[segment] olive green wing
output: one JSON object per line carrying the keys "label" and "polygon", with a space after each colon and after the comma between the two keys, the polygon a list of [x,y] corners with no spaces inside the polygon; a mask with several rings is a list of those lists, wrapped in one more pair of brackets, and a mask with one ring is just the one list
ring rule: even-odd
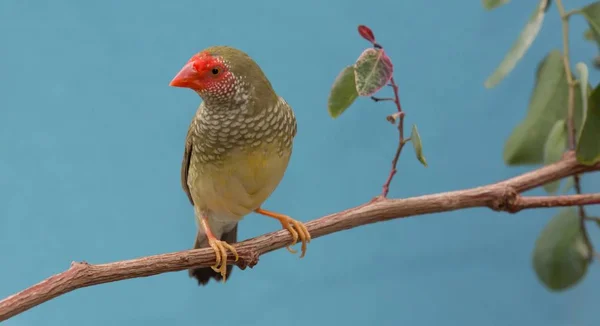
{"label": "olive green wing", "polygon": [[181,171],[181,181],[182,187],[186,194],[191,204],[194,205],[194,203],[190,191],[188,183],[188,177],[190,164],[191,160],[193,143],[191,135],[193,123],[191,123],[186,136],[184,153],[182,162]]}

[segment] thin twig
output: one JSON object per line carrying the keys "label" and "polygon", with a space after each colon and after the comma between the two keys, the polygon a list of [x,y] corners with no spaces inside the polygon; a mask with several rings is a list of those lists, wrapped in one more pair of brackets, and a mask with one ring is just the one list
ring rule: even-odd
{"label": "thin twig", "polygon": [[386,98],[382,99],[374,98],[374,101],[389,100],[393,100],[397,108],[397,112],[387,117],[387,120],[393,123],[395,122],[395,118],[397,117],[399,121],[397,126],[399,135],[398,145],[393,159],[391,168],[387,179],[382,188],[382,192],[380,196],[375,198],[375,200],[380,199],[386,199],[389,192],[390,186],[394,176],[397,172],[397,164],[401,153],[403,148],[407,141],[404,137],[404,118],[405,114],[401,107],[398,90],[398,87],[393,77],[391,77],[389,85],[393,88],[394,98]]}
{"label": "thin twig", "polygon": [[[586,166],[578,163],[573,152],[569,152],[558,162],[504,181],[469,189],[402,199],[391,199],[372,202],[308,222],[306,225],[313,239],[329,234],[364,225],[399,218],[479,207],[488,207],[494,210],[513,213],[529,208],[569,206],[580,204],[599,204],[600,194],[539,197],[521,197],[521,193],[551,182],[576,174],[600,170],[600,164],[593,166]],[[72,263],[71,269],[55,275],[33,286],[0,301],[0,322],[54,298],[77,289],[94,285],[182,270],[194,267],[209,266],[215,264],[215,253],[210,247],[151,256],[105,264],[94,265],[85,263]],[[281,230],[238,243],[234,245],[240,257],[237,265],[242,269],[256,264],[260,255],[285,247],[293,240],[288,230]],[[235,264],[234,259],[231,255],[227,258],[230,264]]]}
{"label": "thin twig", "polygon": [[[577,194],[582,194],[582,189],[581,185],[580,176],[576,174],[576,175],[573,176],[574,180],[574,184],[575,190]],[[586,215],[585,209],[583,205],[579,205],[578,207],[579,215],[582,220],[585,219]],[[587,233],[586,232],[585,237],[587,237]],[[589,243],[589,238],[588,241]]]}
{"label": "thin twig", "polygon": [[[571,72],[569,49],[569,18],[574,11],[566,12],[562,2],[562,0],[556,0],[556,5],[561,18],[562,26],[563,54],[563,61],[568,87],[567,129],[569,150],[574,151],[577,144],[575,122],[574,123],[575,101],[575,87],[576,83]],[[580,227],[582,231],[584,241],[592,253],[593,250],[593,246],[590,240],[585,223],[586,212],[583,205],[579,205],[578,209],[580,220]],[[580,175],[573,175],[574,181],[574,186],[577,194],[582,194]],[[587,85],[581,85],[581,87],[587,87]]]}

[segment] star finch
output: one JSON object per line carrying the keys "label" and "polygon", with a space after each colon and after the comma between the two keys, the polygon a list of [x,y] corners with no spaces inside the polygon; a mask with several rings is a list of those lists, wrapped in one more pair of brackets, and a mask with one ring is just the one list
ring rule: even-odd
{"label": "star finch", "polygon": [[199,284],[204,285],[212,278],[225,281],[233,267],[227,264],[227,250],[232,252],[237,261],[239,257],[231,243],[236,243],[238,223],[246,215],[253,212],[277,219],[293,236],[293,246],[299,238],[302,243],[302,258],[311,235],[303,224],[285,215],[263,209],[261,205],[277,187],[283,177],[289,162],[297,129],[296,119],[292,109],[283,98],[277,95],[261,69],[247,54],[235,48],[224,46],[213,46],[193,55],[171,82],[170,86],[190,88],[195,91],[203,100],[190,124],[186,138],[181,173],[182,186],[194,208],[198,229],[194,248],[212,247],[216,255],[216,264],[210,267],[194,268],[189,270],[190,276],[196,278]]}

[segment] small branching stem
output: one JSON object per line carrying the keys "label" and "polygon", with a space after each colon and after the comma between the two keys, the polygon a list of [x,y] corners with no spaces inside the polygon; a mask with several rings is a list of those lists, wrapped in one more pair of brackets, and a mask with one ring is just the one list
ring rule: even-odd
{"label": "small branching stem", "polygon": [[392,180],[397,172],[397,164],[403,148],[406,143],[411,139],[404,139],[404,120],[405,114],[401,107],[398,90],[399,89],[393,77],[391,77],[389,85],[393,88],[394,98],[383,98],[371,97],[375,102],[384,101],[393,101],[395,104],[398,111],[393,114],[388,116],[386,119],[394,125],[398,119],[398,123],[397,125],[399,137],[398,144],[392,163],[391,169],[385,183],[382,188],[382,194],[374,199],[383,199],[387,198]]}
{"label": "small branching stem", "polygon": [[[398,119],[398,123],[397,125],[399,137],[398,144],[394,157],[392,161],[392,165],[386,181],[382,187],[382,191],[380,195],[372,200],[375,201],[387,198],[392,180],[397,172],[397,164],[403,148],[406,143],[411,139],[404,139],[404,120],[405,114],[401,107],[399,96],[398,87],[392,75],[387,86],[390,86],[393,90],[394,96],[382,98],[373,96],[370,98],[375,102],[391,101],[395,103],[397,110],[397,112],[387,116],[386,120],[395,125]],[[377,49],[384,49],[379,43],[373,43],[374,47]]]}

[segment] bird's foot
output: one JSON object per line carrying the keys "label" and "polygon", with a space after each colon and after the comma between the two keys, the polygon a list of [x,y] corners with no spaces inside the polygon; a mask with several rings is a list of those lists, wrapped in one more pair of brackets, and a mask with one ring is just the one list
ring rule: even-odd
{"label": "bird's foot", "polygon": [[235,248],[231,245],[224,241],[219,240],[214,237],[209,237],[208,240],[210,246],[215,252],[216,257],[216,261],[215,265],[211,266],[213,270],[221,275],[224,283],[226,280],[227,253],[227,249],[232,252],[235,257],[235,261],[238,261],[239,256]]}
{"label": "bird's foot", "polygon": [[283,228],[288,230],[291,234],[293,239],[292,243],[286,247],[288,251],[294,254],[298,252],[291,247],[298,243],[299,238],[302,243],[301,252],[300,258],[304,257],[306,252],[307,245],[311,240],[311,236],[305,225],[303,223],[293,219],[289,216],[259,208],[260,209],[255,210],[256,213],[266,216],[279,220]]}

